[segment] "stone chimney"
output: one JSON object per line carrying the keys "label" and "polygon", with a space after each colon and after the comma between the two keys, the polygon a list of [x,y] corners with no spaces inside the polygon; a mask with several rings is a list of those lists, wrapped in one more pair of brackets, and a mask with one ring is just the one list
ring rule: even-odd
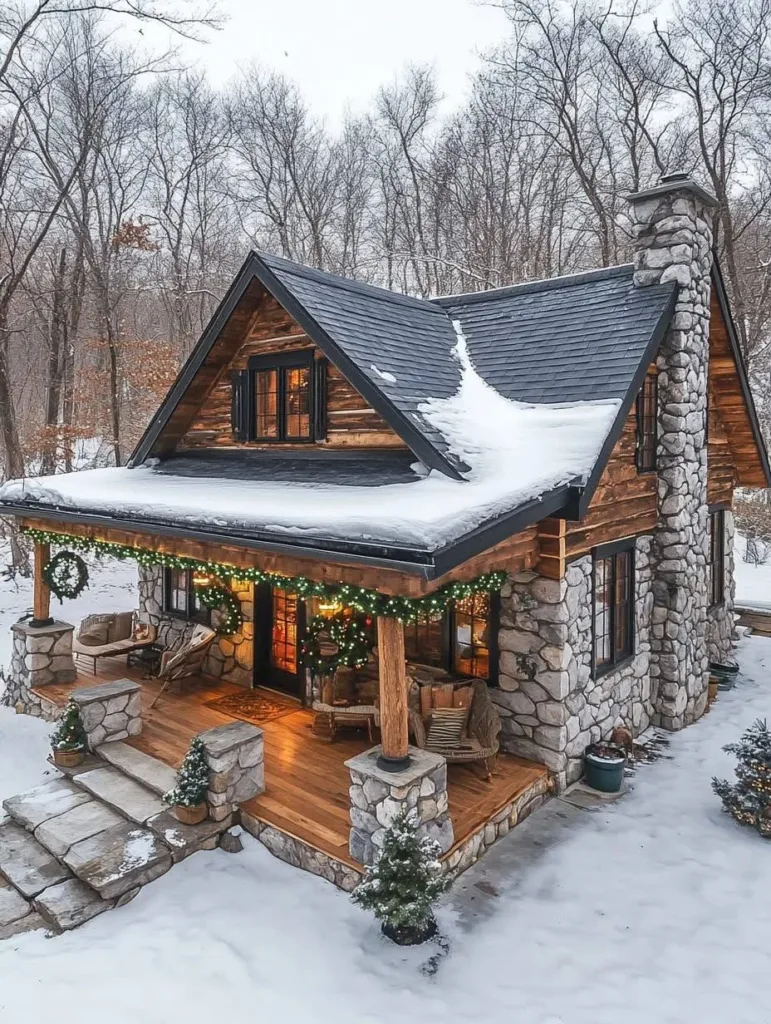
{"label": "stone chimney", "polygon": [[708,531],[706,421],[712,245],[711,212],[718,202],[684,173],[664,175],[659,185],[630,196],[635,239],[634,284],[639,288],[674,281],[678,287],[674,317],[658,353],[658,522],[651,551],[654,602],[651,637],[651,682],[656,724],[675,731],[698,719],[706,707],[709,664],[707,645],[708,574]]}

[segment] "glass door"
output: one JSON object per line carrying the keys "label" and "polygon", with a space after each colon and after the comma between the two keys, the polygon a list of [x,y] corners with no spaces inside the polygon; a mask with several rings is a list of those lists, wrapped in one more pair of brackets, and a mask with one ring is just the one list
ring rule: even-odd
{"label": "glass door", "polygon": [[301,637],[304,626],[304,604],[294,595],[284,590],[265,586],[259,604],[263,610],[263,635],[265,639],[262,658],[255,658],[255,686],[266,686],[300,697],[302,692]]}

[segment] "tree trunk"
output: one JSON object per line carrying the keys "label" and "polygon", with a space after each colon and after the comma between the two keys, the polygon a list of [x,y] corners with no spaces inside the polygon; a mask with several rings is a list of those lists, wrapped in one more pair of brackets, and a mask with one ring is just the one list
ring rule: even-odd
{"label": "tree trunk", "polygon": [[10,377],[9,354],[10,334],[8,328],[8,311],[4,309],[0,311],[0,427],[4,451],[4,467],[6,479],[16,479],[24,476],[24,460],[19,435]]}

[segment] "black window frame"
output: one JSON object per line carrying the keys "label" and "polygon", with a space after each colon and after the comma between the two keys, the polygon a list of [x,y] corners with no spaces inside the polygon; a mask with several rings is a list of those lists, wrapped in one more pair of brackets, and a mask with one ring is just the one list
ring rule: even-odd
{"label": "black window frame", "polygon": [[[323,370],[315,364],[322,362],[315,359],[313,350],[303,350],[295,352],[251,357],[248,364],[246,411],[245,440],[263,445],[280,444],[309,444],[321,439],[319,435],[321,423],[320,410],[323,404],[322,388],[318,382],[325,377],[325,365]],[[299,368],[308,370],[308,434],[301,436],[286,435],[286,371]],[[277,432],[275,437],[257,435],[256,427],[257,399],[255,382],[257,373],[275,370],[277,374]]]}
{"label": "black window frame", "polygon": [[709,610],[721,607],[725,600],[725,580],[726,574],[725,507],[709,507],[708,529],[709,533],[708,562],[709,574]]}
{"label": "black window frame", "polygon": [[638,474],[653,473],[657,471],[658,417],[658,374],[648,371],[637,396],[636,405],[637,429],[636,454],[636,466]]}
{"label": "black window frame", "polygon": [[[618,670],[631,661],[635,655],[636,645],[635,621],[636,583],[636,545],[634,539],[628,539],[593,548],[591,601],[592,615],[592,675],[595,680]],[[597,567],[599,561],[610,560],[612,566],[611,577],[609,585],[611,600],[608,606],[609,624],[610,658],[598,665],[597,658]],[[624,554],[628,555],[628,597],[626,603],[627,629],[627,644],[621,650],[617,649],[616,625],[619,606],[616,598],[618,574],[618,556]]]}
{"label": "black window frame", "polygon": [[[407,659],[419,664],[433,665],[446,671],[457,678],[486,678],[480,676],[470,676],[458,670],[455,638],[456,634],[456,602],[451,602],[438,617],[441,624],[442,635],[440,657],[437,662],[428,660],[418,652],[415,658],[408,651]],[[500,624],[500,591],[486,593],[489,599],[488,622],[489,637],[488,644],[488,673],[486,680],[489,687],[498,686],[499,669],[498,662],[499,658],[498,635]],[[405,634],[406,646],[409,646],[409,634],[419,631],[420,624],[405,623]]]}
{"label": "black window frame", "polygon": [[[211,610],[200,604],[195,593],[193,582],[195,571],[191,569],[176,570],[166,565],[163,570],[163,583],[162,587],[163,603],[163,610],[166,615],[179,619],[198,622],[210,626],[211,618]],[[186,607],[183,611],[172,605],[173,584],[173,574],[177,572],[185,574]]]}

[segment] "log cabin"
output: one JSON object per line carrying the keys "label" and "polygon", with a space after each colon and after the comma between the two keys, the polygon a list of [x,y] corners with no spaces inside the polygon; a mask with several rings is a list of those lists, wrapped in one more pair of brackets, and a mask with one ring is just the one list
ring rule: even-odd
{"label": "log cabin", "polygon": [[633,264],[468,294],[420,300],[262,254],[250,254],[126,466],[10,482],[0,490],[0,512],[17,517],[36,543],[34,618],[17,624],[10,690],[19,710],[52,715],[74,688],[132,675],[117,658],[72,661],[72,624],[51,619],[45,570],[54,550],[95,551],[138,560],[138,623],[151,627],[158,646],[184,652],[195,629],[207,642],[192,676],[144,678],[141,733],[112,736],[172,765],[196,732],[239,717],[258,724],[265,746],[265,776],[254,796],[229,809],[276,854],[348,888],[373,858],[394,810],[407,805],[442,846],[447,870],[458,873],[542,800],[580,778],[584,750],[622,725],[637,736],[653,725],[676,731],[696,721],[706,709],[709,663],[728,659],[733,641],[733,488],[769,487],[769,465],[711,236],[713,197],[683,174],[630,197],[635,249]]}

